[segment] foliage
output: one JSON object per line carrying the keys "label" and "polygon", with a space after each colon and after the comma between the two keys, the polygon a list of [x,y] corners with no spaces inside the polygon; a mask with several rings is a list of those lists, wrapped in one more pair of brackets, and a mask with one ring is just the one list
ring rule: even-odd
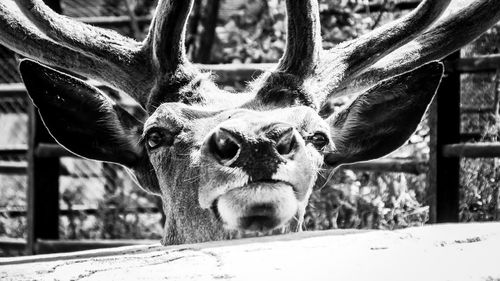
{"label": "foliage", "polygon": [[[60,223],[61,221],[60,235],[64,239],[160,239],[162,231],[161,221],[162,215],[158,213],[140,213],[136,210],[146,209],[157,206],[158,198],[148,194],[136,186],[129,180],[128,175],[124,173],[123,168],[114,165],[104,164],[103,169],[105,177],[102,185],[103,193],[98,196],[95,214],[87,214],[82,210],[75,215],[61,216]],[[61,200],[61,206],[66,209],[71,210],[77,210],[90,204],[94,206],[96,205],[89,202],[88,197],[89,192],[88,188],[97,189],[97,186],[90,186],[77,185],[79,186],[66,188],[62,193]]]}
{"label": "foliage", "polygon": [[419,191],[424,188],[425,176],[416,176],[399,173],[354,172],[350,170],[339,169],[331,175],[331,179],[319,186],[313,193],[306,211],[305,228],[309,230],[316,230],[342,228],[380,229],[396,229],[406,227],[423,225],[428,219],[428,207],[422,206]]}
{"label": "foliage", "polygon": [[[500,220],[500,162],[498,158],[491,159],[461,159],[460,164],[461,171],[460,184],[460,220],[466,222]],[[480,132],[482,142],[500,142],[500,114],[499,110],[500,82],[500,71],[496,73],[483,73],[462,75],[461,82],[461,103],[465,105],[485,108],[493,105],[494,111],[480,114],[462,114],[462,132],[471,133]],[[462,49],[461,56],[468,57],[492,54],[498,54],[500,50],[500,26],[496,25],[471,44]]]}
{"label": "foliage", "polygon": [[[285,45],[286,35],[286,21],[284,1],[272,1],[252,0],[250,1],[242,1],[238,11],[221,20],[217,28],[217,40],[213,49],[212,61],[220,63],[255,63],[276,62],[281,56]],[[324,47],[328,48],[343,41],[354,38],[365,33],[375,25],[375,20],[371,17],[363,16],[353,12],[361,6],[359,1],[331,1],[321,0],[320,4],[322,31],[324,42]]]}
{"label": "foliage", "polygon": [[150,14],[152,10],[155,6],[158,0],[104,0],[100,8],[103,14],[111,13],[112,15],[119,16],[129,14],[131,9],[133,11],[134,15],[139,16],[146,15]]}
{"label": "foliage", "polygon": [[461,169],[464,172],[460,179],[460,184],[462,187],[460,197],[462,198],[460,206],[460,220],[465,222],[480,221],[491,221],[500,219],[499,191],[500,175],[500,159],[463,159],[461,162]]}

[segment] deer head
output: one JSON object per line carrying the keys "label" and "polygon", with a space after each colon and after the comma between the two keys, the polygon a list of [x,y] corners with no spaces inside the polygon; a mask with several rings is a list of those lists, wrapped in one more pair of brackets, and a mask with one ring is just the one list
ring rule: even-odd
{"label": "deer head", "polygon": [[[110,31],[83,24],[54,13],[39,0],[10,0],[0,2],[0,42],[20,54],[44,64],[28,60],[21,61],[20,71],[31,98],[38,109],[46,126],[58,142],[72,152],[86,158],[117,163],[127,167],[143,188],[162,197],[167,219],[163,243],[169,244],[195,242],[227,238],[233,232],[298,231],[308,199],[320,168],[324,165],[332,167],[381,157],[402,145],[418,125],[440,82],[444,67],[436,61],[473,39],[499,20],[500,9],[495,0],[477,1],[435,23],[451,1],[424,0],[415,10],[398,20],[330,50],[322,50],[317,0],[287,0],[288,30],[287,47],[275,70],[264,74],[252,84],[248,92],[236,94],[221,90],[186,58],[184,46],[185,25],[194,0],[160,0],[147,39],[140,43]],[[53,66],[101,81],[126,93],[135,99],[147,113],[145,120],[137,120],[95,88],[85,82],[43,65]],[[327,99],[356,91],[358,97],[344,111],[328,116],[318,114]]]}

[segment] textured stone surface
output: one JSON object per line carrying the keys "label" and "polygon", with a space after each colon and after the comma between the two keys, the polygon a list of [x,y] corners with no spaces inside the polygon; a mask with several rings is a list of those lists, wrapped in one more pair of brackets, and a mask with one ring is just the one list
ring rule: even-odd
{"label": "textured stone surface", "polygon": [[129,247],[64,254],[56,254],[32,257],[0,259],[0,280],[211,280],[398,280],[476,280],[491,281],[500,280],[500,223],[460,224],[438,225],[394,231],[337,231],[313,232],[279,236],[168,247],[158,245]]}

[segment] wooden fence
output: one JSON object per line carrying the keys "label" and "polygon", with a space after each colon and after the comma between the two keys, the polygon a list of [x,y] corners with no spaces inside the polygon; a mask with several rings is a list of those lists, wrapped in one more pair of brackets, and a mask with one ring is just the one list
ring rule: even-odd
{"label": "wooden fence", "polygon": [[495,89],[495,104],[489,108],[460,107],[461,85],[461,74],[468,73],[482,73],[497,72],[500,67],[500,55],[481,56],[470,58],[460,58],[460,52],[456,52],[448,57],[445,61],[446,73],[438,92],[437,96],[432,106],[429,121],[431,137],[430,143],[429,180],[429,189],[435,196],[431,203],[431,221],[438,222],[458,222],[459,196],[460,158],[487,158],[500,157],[500,143],[481,142],[481,136],[480,132],[468,133],[461,133],[461,114],[476,113],[489,113],[493,114],[498,111],[499,103],[499,89]]}
{"label": "wooden fence", "polygon": [[[369,162],[348,165],[343,168],[358,170],[389,172],[401,172],[414,174],[429,173],[430,192],[435,192],[436,198],[430,209],[435,214],[431,222],[451,222],[458,221],[459,157],[500,157],[500,143],[460,143],[460,73],[484,71],[492,71],[499,61],[499,56],[487,56],[474,59],[460,59],[455,56],[447,61],[447,73],[440,88],[430,114],[431,134],[431,152],[430,163],[408,159],[381,159]],[[47,133],[30,105],[28,111],[30,123],[29,146],[15,145],[0,148],[0,156],[28,154],[28,162],[0,162],[0,174],[28,174],[28,205],[27,210],[10,211],[9,215],[27,215],[29,232],[27,244],[30,253],[40,252],[44,249],[38,241],[51,244],[51,250],[57,249],[59,215],[66,215],[72,212],[79,212],[83,210],[60,210],[58,180],[60,175],[69,175],[68,171],[60,166],[59,157],[75,157],[56,143]],[[272,65],[203,65],[203,69],[211,71],[219,78],[219,82],[250,80],[264,70],[273,66]],[[7,97],[28,97],[22,84],[0,86],[0,99]],[[79,249],[101,247],[102,243],[83,242]],[[68,249],[67,242],[61,242],[61,248]],[[19,247],[19,241],[15,241],[12,247]],[[89,209],[82,211],[91,213],[96,211]],[[3,242],[0,246],[6,246],[9,242]],[[477,109],[467,108],[468,112]],[[158,211],[155,209],[149,209],[145,211]],[[9,212],[1,209],[0,212]],[[140,212],[146,210],[134,210]]]}

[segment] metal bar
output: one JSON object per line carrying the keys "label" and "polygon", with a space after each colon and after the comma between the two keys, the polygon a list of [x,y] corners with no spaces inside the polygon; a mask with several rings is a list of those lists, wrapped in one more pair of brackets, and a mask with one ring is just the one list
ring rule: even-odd
{"label": "metal bar", "polygon": [[158,244],[159,240],[151,240],[139,239],[137,240],[41,240],[37,241],[36,249],[36,254],[43,254],[56,253],[71,252],[105,248],[112,248],[126,246],[139,245]]}
{"label": "metal bar", "polygon": [[214,74],[215,80],[218,83],[224,85],[230,85],[236,82],[243,82],[250,81],[256,78],[261,74],[266,71],[271,70],[275,68],[276,64],[268,63],[260,63],[258,64],[197,64],[196,66],[200,68],[203,71],[210,72]]}
{"label": "metal bar", "polygon": [[28,167],[28,179],[27,198],[28,204],[27,225],[27,253],[33,254],[37,253],[36,244],[37,239],[59,239],[59,233],[59,157],[53,157],[41,158],[36,153],[36,149],[40,143],[56,143],[47,131],[33,105],[29,105],[29,147],[27,160],[29,164]]}
{"label": "metal bar", "polygon": [[22,239],[5,238],[1,238],[3,239],[0,239],[0,249],[5,253],[8,255],[16,256],[25,251],[26,247],[26,240]]}
{"label": "metal bar", "polygon": [[500,157],[500,143],[462,143],[460,144],[450,144],[443,147],[442,153],[444,157],[455,158],[455,157],[476,158],[491,158]]}
{"label": "metal bar", "polygon": [[362,162],[346,165],[341,166],[340,168],[347,169],[368,171],[391,172],[400,172],[418,175],[419,174],[426,173],[428,170],[428,163],[425,161],[421,161],[409,159],[380,159],[367,162]]}
{"label": "metal bar", "polygon": [[[435,222],[458,222],[459,202],[459,179],[460,163],[458,158],[453,158],[445,157],[442,152],[444,147],[449,144],[458,143],[460,139],[460,74],[456,72],[446,74],[439,88],[436,98],[435,118],[431,135],[431,143],[434,147],[432,152],[431,159],[430,190],[436,194],[435,201]],[[458,51],[448,57],[447,60],[456,60],[460,59],[460,52]]]}
{"label": "metal bar", "polygon": [[11,98],[25,98],[27,97],[25,88],[23,84],[21,83],[13,83],[11,84],[0,84],[0,99]]}
{"label": "metal bar", "polygon": [[[101,27],[116,27],[124,25],[130,25],[131,20],[130,16],[118,16],[114,17],[78,17],[73,19],[89,24]],[[149,24],[152,20],[152,16],[140,16],[135,19],[138,24]]]}
{"label": "metal bar", "polygon": [[[91,215],[100,215],[99,211],[95,208],[78,207],[74,207],[71,209],[59,209],[59,216],[65,216],[82,214]],[[128,214],[155,214],[161,212],[157,207],[145,207],[129,208],[120,210],[115,207],[110,207],[105,210],[118,210],[119,213]],[[3,214],[13,218],[18,217],[22,217],[27,215],[27,210],[23,207],[19,208],[0,208],[0,214]]]}
{"label": "metal bar", "polygon": [[445,68],[447,72],[471,73],[480,72],[489,72],[496,71],[500,66],[500,55],[498,54],[491,55],[479,56],[468,58],[463,58],[449,61],[445,61]]}
{"label": "metal bar", "polygon": [[460,142],[479,142],[483,140],[484,140],[485,135],[483,133],[479,132],[470,132],[466,133],[461,133],[460,136]]}
{"label": "metal bar", "polygon": [[[215,74],[217,82],[222,84],[234,81],[247,81],[255,78],[263,72],[265,71],[274,69],[276,64],[272,63],[258,63],[254,64],[196,64],[199,68],[205,71],[211,72]],[[490,55],[486,56],[480,56],[469,58],[464,58],[451,61],[445,61],[446,69],[447,73],[456,72],[467,73],[496,71],[496,69],[500,68],[500,55]],[[12,84],[4,84],[0,85],[0,97],[8,96],[9,95],[26,97],[23,83],[14,83]],[[93,83],[94,85],[103,89],[106,87],[99,84]]]}
{"label": "metal bar", "polygon": [[[125,246],[140,245],[157,244],[158,240],[135,239],[137,240],[40,240],[36,242],[36,253],[39,254],[70,252],[95,249],[119,247]],[[26,248],[27,244],[26,240],[22,239],[0,239],[0,249],[6,252],[21,252]]]}
{"label": "metal bar", "polygon": [[18,162],[4,161],[0,161],[0,174],[5,175],[22,175],[27,173],[27,168],[28,166],[26,162]]}
{"label": "metal bar", "polygon": [[[217,83],[224,85],[230,85],[235,82],[244,82],[252,80],[256,78],[265,71],[272,70],[277,65],[270,63],[261,63],[257,64],[196,64],[203,71],[213,73]],[[27,97],[25,86],[21,83],[15,83],[11,84],[0,84],[0,98],[9,96],[22,97]],[[102,90],[110,89],[107,87],[93,81],[87,81]]]}
{"label": "metal bar", "polygon": [[[355,13],[366,13],[366,11],[369,11],[370,13],[377,12],[384,10],[386,10],[388,7],[379,2],[380,3],[372,3],[367,5],[363,5],[359,8],[355,10]],[[416,8],[421,1],[422,0],[409,0],[407,1],[393,1],[395,2],[392,7],[398,10],[408,10]]]}
{"label": "metal bar", "polygon": [[34,154],[35,152],[36,157],[42,158],[67,157],[78,157],[78,156],[65,149],[65,148],[56,143],[40,143],[36,148]]}
{"label": "metal bar", "polygon": [[[28,166],[27,162],[23,161],[0,161],[0,174],[7,175],[26,175],[27,173]],[[82,173],[84,172],[77,173],[71,172],[63,165],[61,165],[60,176],[69,176],[69,177],[86,179],[91,178],[101,177],[104,176],[100,173]]]}
{"label": "metal bar", "polygon": [[462,114],[491,114],[495,112],[495,108],[493,107],[461,107],[460,110]]}
{"label": "metal bar", "polygon": [[26,154],[28,150],[28,146],[23,144],[21,145],[1,145],[0,148],[0,157],[7,157],[24,155]]}

